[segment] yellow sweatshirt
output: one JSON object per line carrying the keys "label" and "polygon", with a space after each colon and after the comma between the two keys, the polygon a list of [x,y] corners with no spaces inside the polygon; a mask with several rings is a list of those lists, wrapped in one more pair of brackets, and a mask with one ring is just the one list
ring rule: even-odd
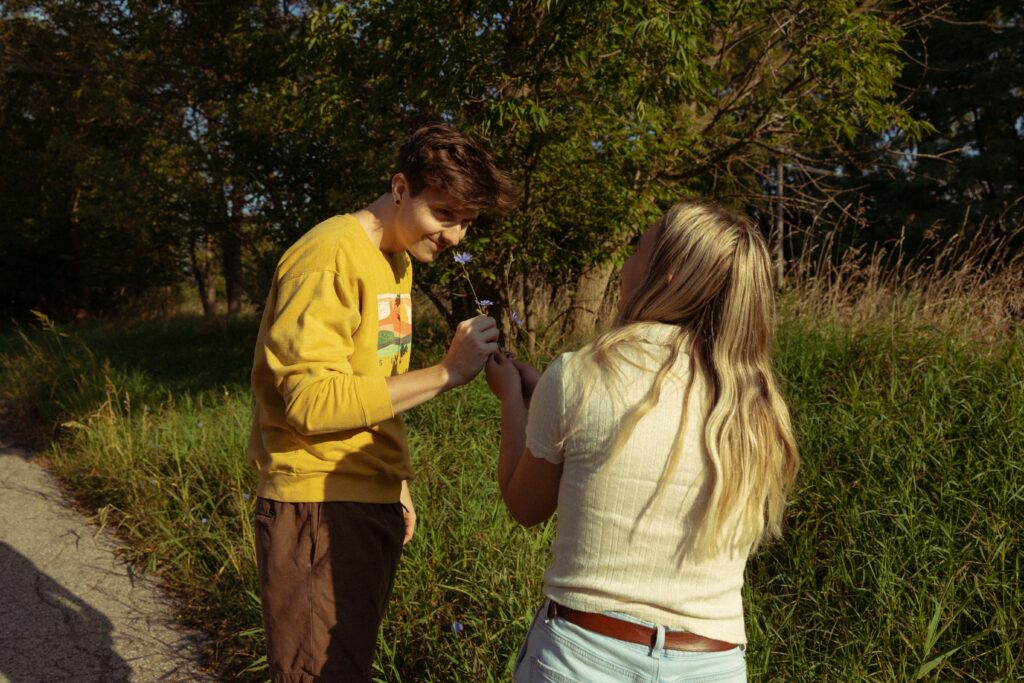
{"label": "yellow sweatshirt", "polygon": [[332,217],[316,226],[287,250],[278,263],[256,344],[251,380],[256,402],[247,459],[259,472],[258,496],[286,502],[348,501],[386,503],[399,501],[401,482],[412,477],[406,431],[400,416],[395,416],[384,378],[408,370],[411,345],[411,262],[406,252],[388,255],[379,250],[352,215]]}

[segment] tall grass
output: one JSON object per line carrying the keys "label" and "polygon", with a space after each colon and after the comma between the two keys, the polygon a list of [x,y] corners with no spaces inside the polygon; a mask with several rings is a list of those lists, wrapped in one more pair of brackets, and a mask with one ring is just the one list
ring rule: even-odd
{"label": "tall grass", "polygon": [[[748,662],[752,680],[793,681],[909,680],[1004,681],[1024,679],[1024,593],[1021,572],[1021,540],[1024,530],[1024,336],[1017,318],[1021,260],[979,281],[968,268],[952,283],[906,268],[901,277],[873,273],[870,259],[829,272],[795,272],[777,344],[777,361],[796,424],[804,464],[791,504],[785,538],[754,557],[747,571]],[[258,681],[266,678],[252,547],[251,509],[254,480],[243,455],[252,403],[245,382],[256,320],[217,325],[185,319],[168,325],[96,326],[63,338],[56,329],[28,335],[16,351],[4,345],[5,403],[22,419],[63,428],[46,452],[58,472],[106,524],[127,538],[132,558],[162,575],[182,595],[183,615],[217,635],[213,661],[227,678]],[[493,479],[498,440],[498,406],[479,379],[410,412],[407,417],[418,476],[412,487],[420,518],[416,537],[405,552],[382,634],[376,671],[380,681],[507,681],[512,659],[541,596],[540,581],[555,523],[526,531],[509,522]],[[442,347],[418,348],[416,365],[438,358]],[[201,364],[194,364],[192,352],[209,354]]]}
{"label": "tall grass", "polygon": [[1024,243],[1024,225],[1015,232],[999,235],[979,229],[969,241],[956,236],[947,240],[929,238],[911,255],[904,253],[904,238],[869,249],[839,249],[839,233],[830,233],[824,240],[805,250],[790,267],[787,278],[789,313],[800,317],[839,321],[847,328],[882,327],[891,329],[927,327],[980,343],[1006,341],[1024,321],[1024,252],[1012,246]]}

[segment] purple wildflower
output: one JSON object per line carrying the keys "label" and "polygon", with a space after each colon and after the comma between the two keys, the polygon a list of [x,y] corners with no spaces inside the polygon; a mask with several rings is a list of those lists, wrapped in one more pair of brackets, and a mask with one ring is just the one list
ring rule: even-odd
{"label": "purple wildflower", "polygon": [[454,620],[451,625],[451,630],[455,633],[462,633],[464,630],[464,626],[462,622],[458,620]]}
{"label": "purple wildflower", "polygon": [[474,301],[480,308],[486,308],[492,306],[493,302],[487,299],[482,299]]}
{"label": "purple wildflower", "polygon": [[473,259],[472,255],[467,252],[458,252],[454,254],[454,260],[456,263],[464,265],[470,263]]}
{"label": "purple wildflower", "polygon": [[515,311],[510,309],[509,312],[511,321],[517,328],[522,329],[524,322],[522,318]]}

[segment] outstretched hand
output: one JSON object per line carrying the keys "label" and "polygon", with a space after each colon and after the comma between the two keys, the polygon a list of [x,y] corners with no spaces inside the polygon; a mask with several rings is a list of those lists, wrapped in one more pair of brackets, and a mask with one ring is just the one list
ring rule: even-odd
{"label": "outstretched hand", "polygon": [[520,374],[522,391],[522,395],[525,401],[529,403],[541,375],[540,371],[536,368],[528,363],[521,361],[515,359],[514,354],[510,359]]}
{"label": "outstretched hand", "polygon": [[511,356],[503,351],[497,351],[490,356],[485,366],[485,374],[488,385],[494,395],[502,402],[514,399],[523,399],[523,386],[520,372]]}
{"label": "outstretched hand", "polygon": [[511,360],[519,372],[521,380],[523,398],[528,406],[537,384],[541,376],[541,372],[535,367],[528,363],[516,359],[515,352],[511,350],[505,353],[506,357]]}

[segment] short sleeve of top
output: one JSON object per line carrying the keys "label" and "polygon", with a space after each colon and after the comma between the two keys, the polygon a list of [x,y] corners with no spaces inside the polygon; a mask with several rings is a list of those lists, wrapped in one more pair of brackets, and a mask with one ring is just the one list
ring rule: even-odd
{"label": "short sleeve of top", "polygon": [[563,463],[563,448],[565,413],[564,361],[566,356],[562,354],[549,365],[540,378],[532,396],[527,423],[527,447],[535,457],[541,458],[555,464]]}

